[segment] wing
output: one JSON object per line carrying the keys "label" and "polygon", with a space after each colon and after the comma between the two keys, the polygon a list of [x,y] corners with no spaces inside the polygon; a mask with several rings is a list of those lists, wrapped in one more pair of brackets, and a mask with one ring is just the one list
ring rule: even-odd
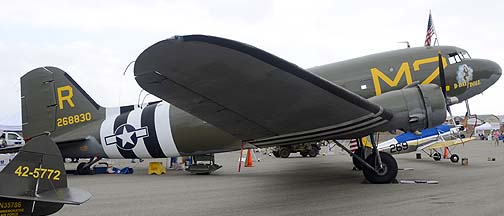
{"label": "wing", "polygon": [[179,36],[158,42],[145,50],[136,60],[134,71],[138,84],[148,92],[225,131],[242,140],[257,144],[286,143],[295,140],[306,140],[323,137],[342,138],[356,137],[358,133],[363,134],[375,127],[383,124],[392,118],[392,114],[388,112],[382,107],[367,100],[339,86],[271,54],[246,44],[222,38],[200,35],[190,35],[188,36]]}
{"label": "wing", "polygon": [[477,139],[474,137],[468,137],[470,138],[455,139],[453,140],[441,141],[431,144],[433,145],[428,145],[424,147],[421,149],[420,150],[424,149],[427,150],[434,149],[438,149],[446,147],[449,147],[457,145],[464,144],[468,142]]}

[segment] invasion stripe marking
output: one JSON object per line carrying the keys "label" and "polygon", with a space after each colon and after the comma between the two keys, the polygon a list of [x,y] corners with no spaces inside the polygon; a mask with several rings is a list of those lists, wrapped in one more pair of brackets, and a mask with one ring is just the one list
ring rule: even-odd
{"label": "invasion stripe marking", "polygon": [[134,105],[130,105],[128,106],[124,106],[120,107],[120,112],[121,114],[130,112],[130,111],[134,110]]}
{"label": "invasion stripe marking", "polygon": [[152,104],[143,109],[141,116],[141,126],[143,127],[147,127],[149,136],[145,138],[144,137],[144,142],[147,149],[150,155],[154,158],[166,158],[166,156],[163,152],[159,143],[156,131],[155,122],[155,111],[157,107],[157,102],[156,104]]}

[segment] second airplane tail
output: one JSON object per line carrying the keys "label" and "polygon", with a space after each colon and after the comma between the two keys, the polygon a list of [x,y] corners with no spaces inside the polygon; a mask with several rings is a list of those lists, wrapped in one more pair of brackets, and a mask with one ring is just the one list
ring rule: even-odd
{"label": "second airplane tail", "polygon": [[87,201],[92,196],[88,192],[78,189],[67,187],[67,182],[65,169],[60,151],[53,140],[47,136],[44,135],[35,137],[28,142],[5,168],[0,173],[0,215],[47,215],[52,214],[60,210],[64,204],[70,204],[77,205]]}

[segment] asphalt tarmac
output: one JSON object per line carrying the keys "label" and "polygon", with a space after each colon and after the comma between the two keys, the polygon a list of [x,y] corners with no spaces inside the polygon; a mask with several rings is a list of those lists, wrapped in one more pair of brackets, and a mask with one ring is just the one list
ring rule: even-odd
{"label": "asphalt tarmac", "polygon": [[[239,152],[216,154],[217,163],[225,166],[211,175],[194,175],[181,171],[169,170],[167,174],[158,176],[147,174],[148,161],[134,164],[127,160],[113,160],[115,166],[135,166],[133,175],[117,175],[109,174],[86,176],[69,175],[68,181],[70,186],[87,190],[94,195],[88,202],[80,206],[65,206],[57,215],[229,215],[249,215],[253,216],[264,215],[452,215],[504,215],[504,143],[497,148],[489,141],[475,141],[456,148],[455,152],[462,158],[468,158],[468,166],[452,163],[448,160],[435,162],[424,154],[420,160],[415,159],[415,153],[396,156],[400,168],[414,168],[400,171],[397,180],[413,180],[418,179],[439,181],[439,184],[395,184],[377,185],[363,183],[364,178],[361,172],[352,170],[352,164],[349,156],[337,152],[333,155],[302,158],[298,153],[285,160],[255,153],[261,158],[261,162],[254,162],[253,168],[242,168],[241,173],[237,172]],[[488,161],[489,156],[496,161]],[[166,162],[166,160],[149,160],[158,161]]]}

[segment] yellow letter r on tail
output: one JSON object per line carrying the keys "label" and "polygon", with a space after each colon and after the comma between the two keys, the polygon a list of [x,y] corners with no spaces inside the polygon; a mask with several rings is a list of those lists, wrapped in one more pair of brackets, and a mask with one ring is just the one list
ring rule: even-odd
{"label": "yellow letter r on tail", "polygon": [[[59,105],[59,109],[63,109],[64,108],[63,101],[66,101],[70,107],[74,107],[75,106],[72,100],[73,94],[73,90],[71,86],[67,85],[66,86],[58,87],[57,89]],[[63,92],[67,92],[66,96],[63,96]]]}

